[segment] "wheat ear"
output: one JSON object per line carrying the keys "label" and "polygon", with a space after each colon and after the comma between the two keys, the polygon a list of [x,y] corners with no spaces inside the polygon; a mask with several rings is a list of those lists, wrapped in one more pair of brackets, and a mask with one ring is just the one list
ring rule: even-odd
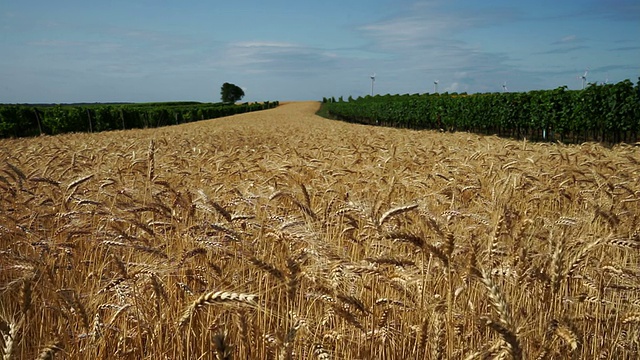
{"label": "wheat ear", "polygon": [[42,349],[37,359],[38,360],[51,360],[57,352],[62,350],[60,346],[61,346],[60,341],[56,341],[50,344],[49,344]]}
{"label": "wheat ear", "polygon": [[197,312],[198,310],[206,305],[222,304],[227,303],[242,303],[252,305],[256,305],[255,301],[258,296],[251,294],[245,294],[222,291],[216,291],[203,294],[188,307],[187,308],[178,322],[179,327],[186,325]]}
{"label": "wheat ear", "polygon": [[509,306],[497,287],[493,282],[488,272],[482,270],[482,276],[481,280],[487,289],[492,306],[498,315],[499,319],[497,323],[491,320],[487,320],[487,325],[499,334],[507,344],[508,350],[513,359],[522,359],[522,350],[514,328]]}
{"label": "wheat ear", "polygon": [[3,351],[3,360],[8,360],[12,359],[15,346],[17,343],[18,333],[20,330],[24,317],[23,317],[18,321],[13,321],[9,323],[4,323],[2,328],[7,328],[7,330],[2,332],[3,344],[4,342]]}
{"label": "wheat ear", "polygon": [[394,208],[389,210],[382,214],[382,215],[378,221],[378,225],[382,225],[389,219],[394,216],[396,216],[406,212],[408,212],[417,208],[419,204],[410,204],[412,205],[407,205]]}
{"label": "wheat ear", "polygon": [[571,350],[571,351],[575,351],[578,347],[579,343],[579,338],[577,334],[569,325],[561,323],[556,320],[553,320],[551,326],[555,334],[564,341]]}
{"label": "wheat ear", "polygon": [[313,353],[316,357],[319,360],[328,360],[331,358],[329,352],[324,348],[322,344],[315,344],[314,347]]}
{"label": "wheat ear", "polygon": [[431,358],[436,359],[443,359],[446,354],[444,350],[446,340],[444,331],[445,325],[441,318],[442,316],[436,308],[433,319],[432,328],[433,332],[429,340],[431,348]]}
{"label": "wheat ear", "polygon": [[585,259],[589,252],[600,243],[600,238],[583,247],[572,259],[567,269],[563,275],[564,278],[568,278],[578,269],[580,265]]}
{"label": "wheat ear", "polygon": [[95,174],[90,174],[90,175],[79,178],[70,183],[67,187],[67,191],[78,186],[79,185],[89,180],[94,177]]}
{"label": "wheat ear", "polygon": [[640,321],[640,313],[638,312],[632,312],[628,314],[627,314],[623,320],[622,323],[625,324],[629,324],[634,323],[632,324],[639,323]]}
{"label": "wheat ear", "polygon": [[287,286],[287,296],[291,303],[295,303],[300,281],[300,276],[301,270],[300,265],[295,259],[289,258],[287,260],[287,269],[289,270]]}
{"label": "wheat ear", "polygon": [[213,339],[216,349],[216,360],[231,360],[232,358],[231,354],[232,350],[227,344],[227,334],[225,333],[219,334],[214,335]]}
{"label": "wheat ear", "polygon": [[272,265],[253,256],[249,257],[249,262],[255,266],[259,269],[268,273],[277,279],[281,281],[285,281],[285,276],[281,270]]}
{"label": "wheat ear", "polygon": [[22,311],[23,315],[26,315],[31,306],[32,300],[32,278],[27,277],[23,281],[22,287],[21,289],[22,307]]}
{"label": "wheat ear", "polygon": [[155,143],[153,139],[151,139],[149,144],[148,153],[148,177],[149,181],[152,181],[154,177],[155,169]]}

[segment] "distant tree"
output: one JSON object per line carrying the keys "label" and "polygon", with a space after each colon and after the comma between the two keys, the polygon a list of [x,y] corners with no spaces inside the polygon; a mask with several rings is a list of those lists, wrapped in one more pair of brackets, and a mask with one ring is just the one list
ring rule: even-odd
{"label": "distant tree", "polygon": [[244,91],[239,87],[234,84],[227,83],[225,82],[221,88],[221,98],[222,102],[227,103],[234,103],[242,99],[245,95]]}

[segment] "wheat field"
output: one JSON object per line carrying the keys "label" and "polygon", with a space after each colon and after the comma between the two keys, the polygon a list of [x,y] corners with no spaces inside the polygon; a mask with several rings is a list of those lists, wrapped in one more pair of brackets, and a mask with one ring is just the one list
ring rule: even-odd
{"label": "wheat field", "polygon": [[0,140],[0,350],[4,359],[628,359],[638,358],[640,314],[640,164],[640,150],[632,146],[538,144],[463,133],[443,133],[360,126],[315,117],[318,102],[286,103],[276,109],[166,128]]}

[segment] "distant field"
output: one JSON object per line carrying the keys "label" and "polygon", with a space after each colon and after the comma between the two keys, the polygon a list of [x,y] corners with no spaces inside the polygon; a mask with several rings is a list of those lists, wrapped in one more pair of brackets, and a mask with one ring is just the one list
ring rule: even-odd
{"label": "distant field", "polygon": [[0,326],[2,355],[9,359],[115,359],[553,359],[637,359],[639,347],[640,148],[623,145],[608,148],[592,143],[573,146],[531,143],[470,134],[404,130],[350,124],[317,117],[318,102],[285,103],[274,109],[163,128],[0,140]]}

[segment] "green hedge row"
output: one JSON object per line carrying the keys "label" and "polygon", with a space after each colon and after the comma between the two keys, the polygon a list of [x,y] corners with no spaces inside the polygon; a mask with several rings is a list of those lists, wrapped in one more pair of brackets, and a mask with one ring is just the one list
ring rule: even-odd
{"label": "green hedge row", "polygon": [[0,138],[34,136],[42,134],[52,135],[73,132],[95,132],[111,130],[158,127],[221,117],[247,112],[273,108],[279,106],[279,101],[274,102],[234,104],[184,102],[180,103],[154,103],[132,104],[98,105],[93,104],[81,105],[52,105],[44,106],[22,105],[0,105]]}
{"label": "green hedge row", "polygon": [[566,86],[555,89],[517,93],[456,94],[388,95],[345,100],[323,99],[325,109],[331,116],[342,120],[361,123],[420,129],[441,129],[451,131],[465,131],[536,140],[573,142],[592,141],[617,142],[637,142],[640,128],[640,81],[635,86],[629,79],[615,84],[591,85],[583,90],[567,90]]}

